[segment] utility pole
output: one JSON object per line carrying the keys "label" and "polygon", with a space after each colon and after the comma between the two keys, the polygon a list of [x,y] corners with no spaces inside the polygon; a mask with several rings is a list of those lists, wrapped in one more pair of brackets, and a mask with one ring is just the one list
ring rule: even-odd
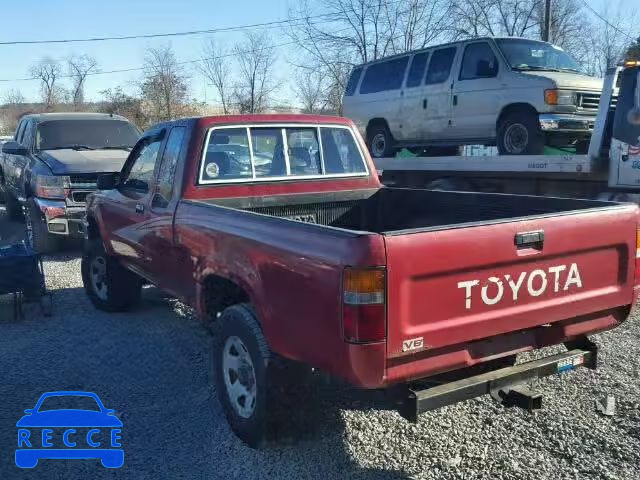
{"label": "utility pole", "polygon": [[542,35],[542,40],[548,42],[550,38],[551,18],[551,0],[545,0],[544,11],[544,25]]}

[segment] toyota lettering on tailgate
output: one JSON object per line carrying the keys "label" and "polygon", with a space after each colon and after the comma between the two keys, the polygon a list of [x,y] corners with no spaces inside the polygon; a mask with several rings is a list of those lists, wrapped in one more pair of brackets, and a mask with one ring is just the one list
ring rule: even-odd
{"label": "toyota lettering on tailgate", "polygon": [[492,276],[484,280],[475,279],[458,282],[457,287],[465,292],[465,309],[471,309],[473,304],[473,298],[479,295],[484,305],[496,305],[504,299],[510,297],[516,303],[525,291],[531,298],[540,296],[550,289],[555,293],[566,292],[572,289],[580,289],[583,285],[578,266],[575,262],[570,265],[559,265],[549,267],[545,270],[539,268],[529,272],[521,272],[516,278],[508,274],[500,276]]}

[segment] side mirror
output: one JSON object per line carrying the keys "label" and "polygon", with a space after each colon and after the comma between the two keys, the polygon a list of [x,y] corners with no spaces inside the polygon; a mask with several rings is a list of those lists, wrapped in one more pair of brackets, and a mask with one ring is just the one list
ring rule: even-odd
{"label": "side mirror", "polygon": [[15,141],[9,141],[2,145],[2,152],[6,154],[17,155],[23,156],[27,155],[28,151],[26,147],[20,143]]}
{"label": "side mirror", "polygon": [[115,189],[118,185],[119,181],[119,173],[111,173],[109,174],[102,174],[98,176],[97,181],[97,186],[98,190],[111,190]]}

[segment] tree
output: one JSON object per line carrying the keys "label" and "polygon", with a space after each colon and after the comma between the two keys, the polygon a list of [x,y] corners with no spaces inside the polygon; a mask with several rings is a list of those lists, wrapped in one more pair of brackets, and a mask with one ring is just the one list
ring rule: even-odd
{"label": "tree", "polygon": [[142,107],[142,100],[126,93],[120,86],[111,89],[107,89],[100,92],[103,98],[102,103],[102,110],[106,113],[116,114],[126,117],[140,127],[145,128],[149,126],[149,119],[145,114]]}
{"label": "tree", "polygon": [[11,89],[4,94],[3,99],[5,105],[12,105],[12,106],[24,104],[25,102],[25,98],[19,89]]}
{"label": "tree", "polygon": [[30,73],[33,78],[39,80],[41,84],[42,100],[46,110],[51,110],[54,105],[60,101],[63,91],[56,82],[60,76],[62,71],[61,66],[59,62],[50,57],[44,57],[30,68]]}
{"label": "tree", "polygon": [[315,113],[324,109],[326,105],[327,96],[326,92],[327,86],[322,77],[318,72],[305,69],[301,69],[296,76],[293,89],[298,99],[302,105],[302,108],[305,113]]}
{"label": "tree", "polygon": [[74,56],[70,56],[67,60],[68,73],[72,81],[71,97],[72,101],[75,106],[81,106],[84,102],[84,89],[87,76],[96,71],[97,69],[97,61],[92,57],[86,55]]}
{"label": "tree", "polygon": [[300,57],[296,63],[300,69],[306,69],[324,83],[325,101],[328,108],[340,113],[342,94],[353,65],[370,61],[389,55],[423,47],[436,42],[448,40],[451,36],[451,25],[449,0],[410,0],[400,1],[378,0],[328,0],[321,3],[328,21],[319,22],[313,19],[314,3],[306,0],[289,12],[288,35],[300,50]]}
{"label": "tree", "polygon": [[228,56],[228,52],[217,44],[213,39],[208,39],[204,45],[201,61],[197,64],[197,68],[206,80],[212,84],[216,90],[222,106],[224,115],[230,113],[229,97],[231,93],[231,65]]}
{"label": "tree", "polygon": [[172,48],[168,45],[160,48],[150,48],[146,51],[143,78],[140,86],[143,98],[148,102],[153,111],[153,121],[159,121],[169,120],[181,115],[185,112],[184,108],[187,101],[188,93],[187,77],[182,66],[178,63]]}
{"label": "tree", "polygon": [[245,35],[245,40],[234,47],[234,51],[238,64],[238,81],[235,85],[233,95],[241,113],[257,113],[262,112],[267,108],[272,95],[277,87],[274,78],[275,48],[271,39],[264,33],[249,32]]}
{"label": "tree", "polygon": [[626,52],[625,59],[628,60],[633,60],[640,61],[640,36],[639,36],[636,41],[629,46]]}

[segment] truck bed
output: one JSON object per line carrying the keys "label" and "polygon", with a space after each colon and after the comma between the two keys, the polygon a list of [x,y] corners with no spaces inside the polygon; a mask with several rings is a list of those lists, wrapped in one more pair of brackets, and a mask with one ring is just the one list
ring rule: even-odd
{"label": "truck bed", "polygon": [[266,215],[345,229],[390,235],[408,233],[412,231],[422,231],[457,228],[490,223],[498,223],[533,217],[567,215],[573,212],[617,206],[615,203],[601,201],[467,192],[452,192],[386,187],[381,189],[313,194],[210,200],[209,203],[232,207]]}

